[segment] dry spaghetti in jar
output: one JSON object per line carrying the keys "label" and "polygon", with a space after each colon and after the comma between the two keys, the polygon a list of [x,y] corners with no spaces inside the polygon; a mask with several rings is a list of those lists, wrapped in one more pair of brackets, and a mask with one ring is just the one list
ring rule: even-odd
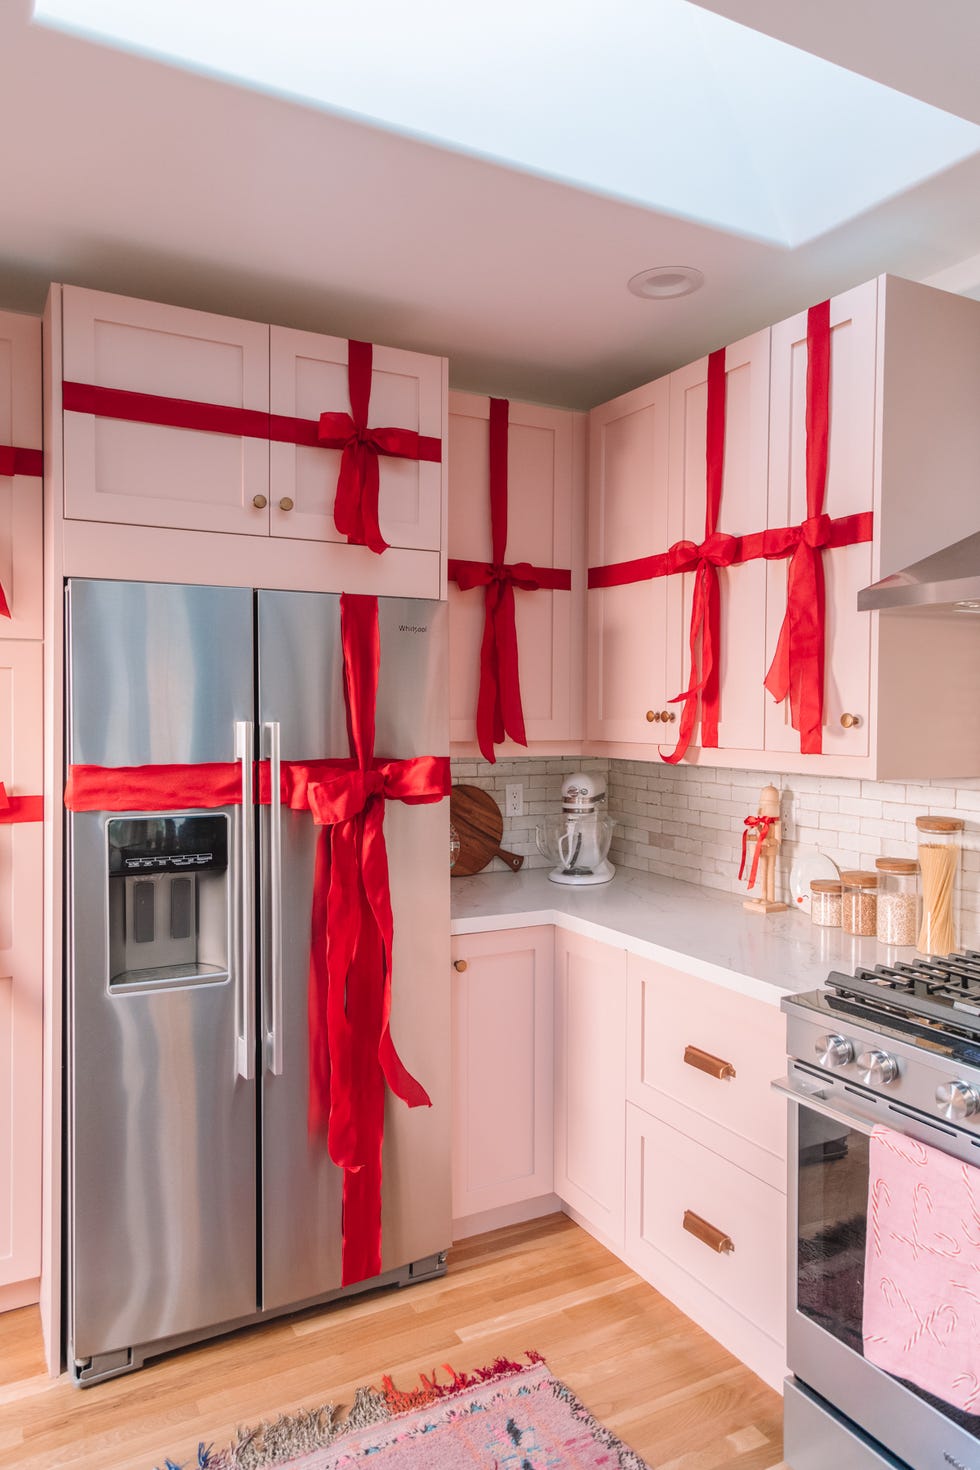
{"label": "dry spaghetti in jar", "polygon": [[917,942],[917,949],[925,955],[946,956],[957,949],[959,928],[959,863],[964,824],[963,819],[933,816],[916,817],[918,836],[918,857],[921,876],[922,916]]}

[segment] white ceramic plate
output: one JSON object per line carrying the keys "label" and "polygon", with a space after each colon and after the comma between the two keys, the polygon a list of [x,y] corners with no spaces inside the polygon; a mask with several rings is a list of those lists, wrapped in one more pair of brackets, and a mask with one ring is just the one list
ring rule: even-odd
{"label": "white ceramic plate", "polygon": [[811,906],[810,882],[815,879],[839,879],[840,871],[837,865],[831,858],[812,847],[798,849],[791,867],[788,880],[791,898],[791,907],[809,914]]}

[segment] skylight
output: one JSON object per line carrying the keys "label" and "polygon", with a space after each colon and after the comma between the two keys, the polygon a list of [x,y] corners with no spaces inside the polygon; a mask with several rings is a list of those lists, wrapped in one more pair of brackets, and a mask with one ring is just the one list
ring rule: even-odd
{"label": "skylight", "polygon": [[35,20],[524,170],[685,218],[786,246],[800,245],[980,151],[980,127],[713,14],[679,0],[498,0],[492,7],[459,0],[378,0],[340,5],[331,0],[139,0],[35,0]]}

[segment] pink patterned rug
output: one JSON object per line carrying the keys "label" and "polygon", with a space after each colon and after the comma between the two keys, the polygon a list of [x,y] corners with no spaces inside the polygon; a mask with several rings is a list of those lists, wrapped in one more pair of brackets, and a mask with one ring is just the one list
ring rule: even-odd
{"label": "pink patterned rug", "polygon": [[[551,1375],[539,1354],[528,1352],[526,1365],[502,1359],[473,1374],[458,1375],[448,1366],[449,1383],[423,1377],[419,1390],[400,1394],[387,1377],[379,1388],[359,1389],[350,1412],[341,1423],[332,1407],[291,1416],[253,1430],[240,1431],[236,1443],[218,1454],[201,1445],[196,1465],[214,1470],[352,1470],[367,1461],[371,1470],[557,1470],[649,1470],[642,1459],[593,1418],[567,1387]],[[168,1459],[165,1470],[181,1470]]]}

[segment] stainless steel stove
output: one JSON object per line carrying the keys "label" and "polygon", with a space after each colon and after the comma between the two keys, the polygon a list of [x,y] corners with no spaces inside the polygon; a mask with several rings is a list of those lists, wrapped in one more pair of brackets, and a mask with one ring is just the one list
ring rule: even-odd
{"label": "stainless steel stove", "polygon": [[790,1297],[787,1356],[794,1378],[788,1381],[785,1400],[786,1462],[795,1470],[864,1470],[884,1466],[915,1470],[980,1470],[980,1420],[871,1365],[863,1356],[862,1313],[868,1182],[868,1139],[875,1125],[885,1125],[980,1168],[980,953],[858,969],[853,976],[832,972],[824,990],[783,999],[790,1059],[787,1077],[773,1086],[791,1100],[789,1145]]}

